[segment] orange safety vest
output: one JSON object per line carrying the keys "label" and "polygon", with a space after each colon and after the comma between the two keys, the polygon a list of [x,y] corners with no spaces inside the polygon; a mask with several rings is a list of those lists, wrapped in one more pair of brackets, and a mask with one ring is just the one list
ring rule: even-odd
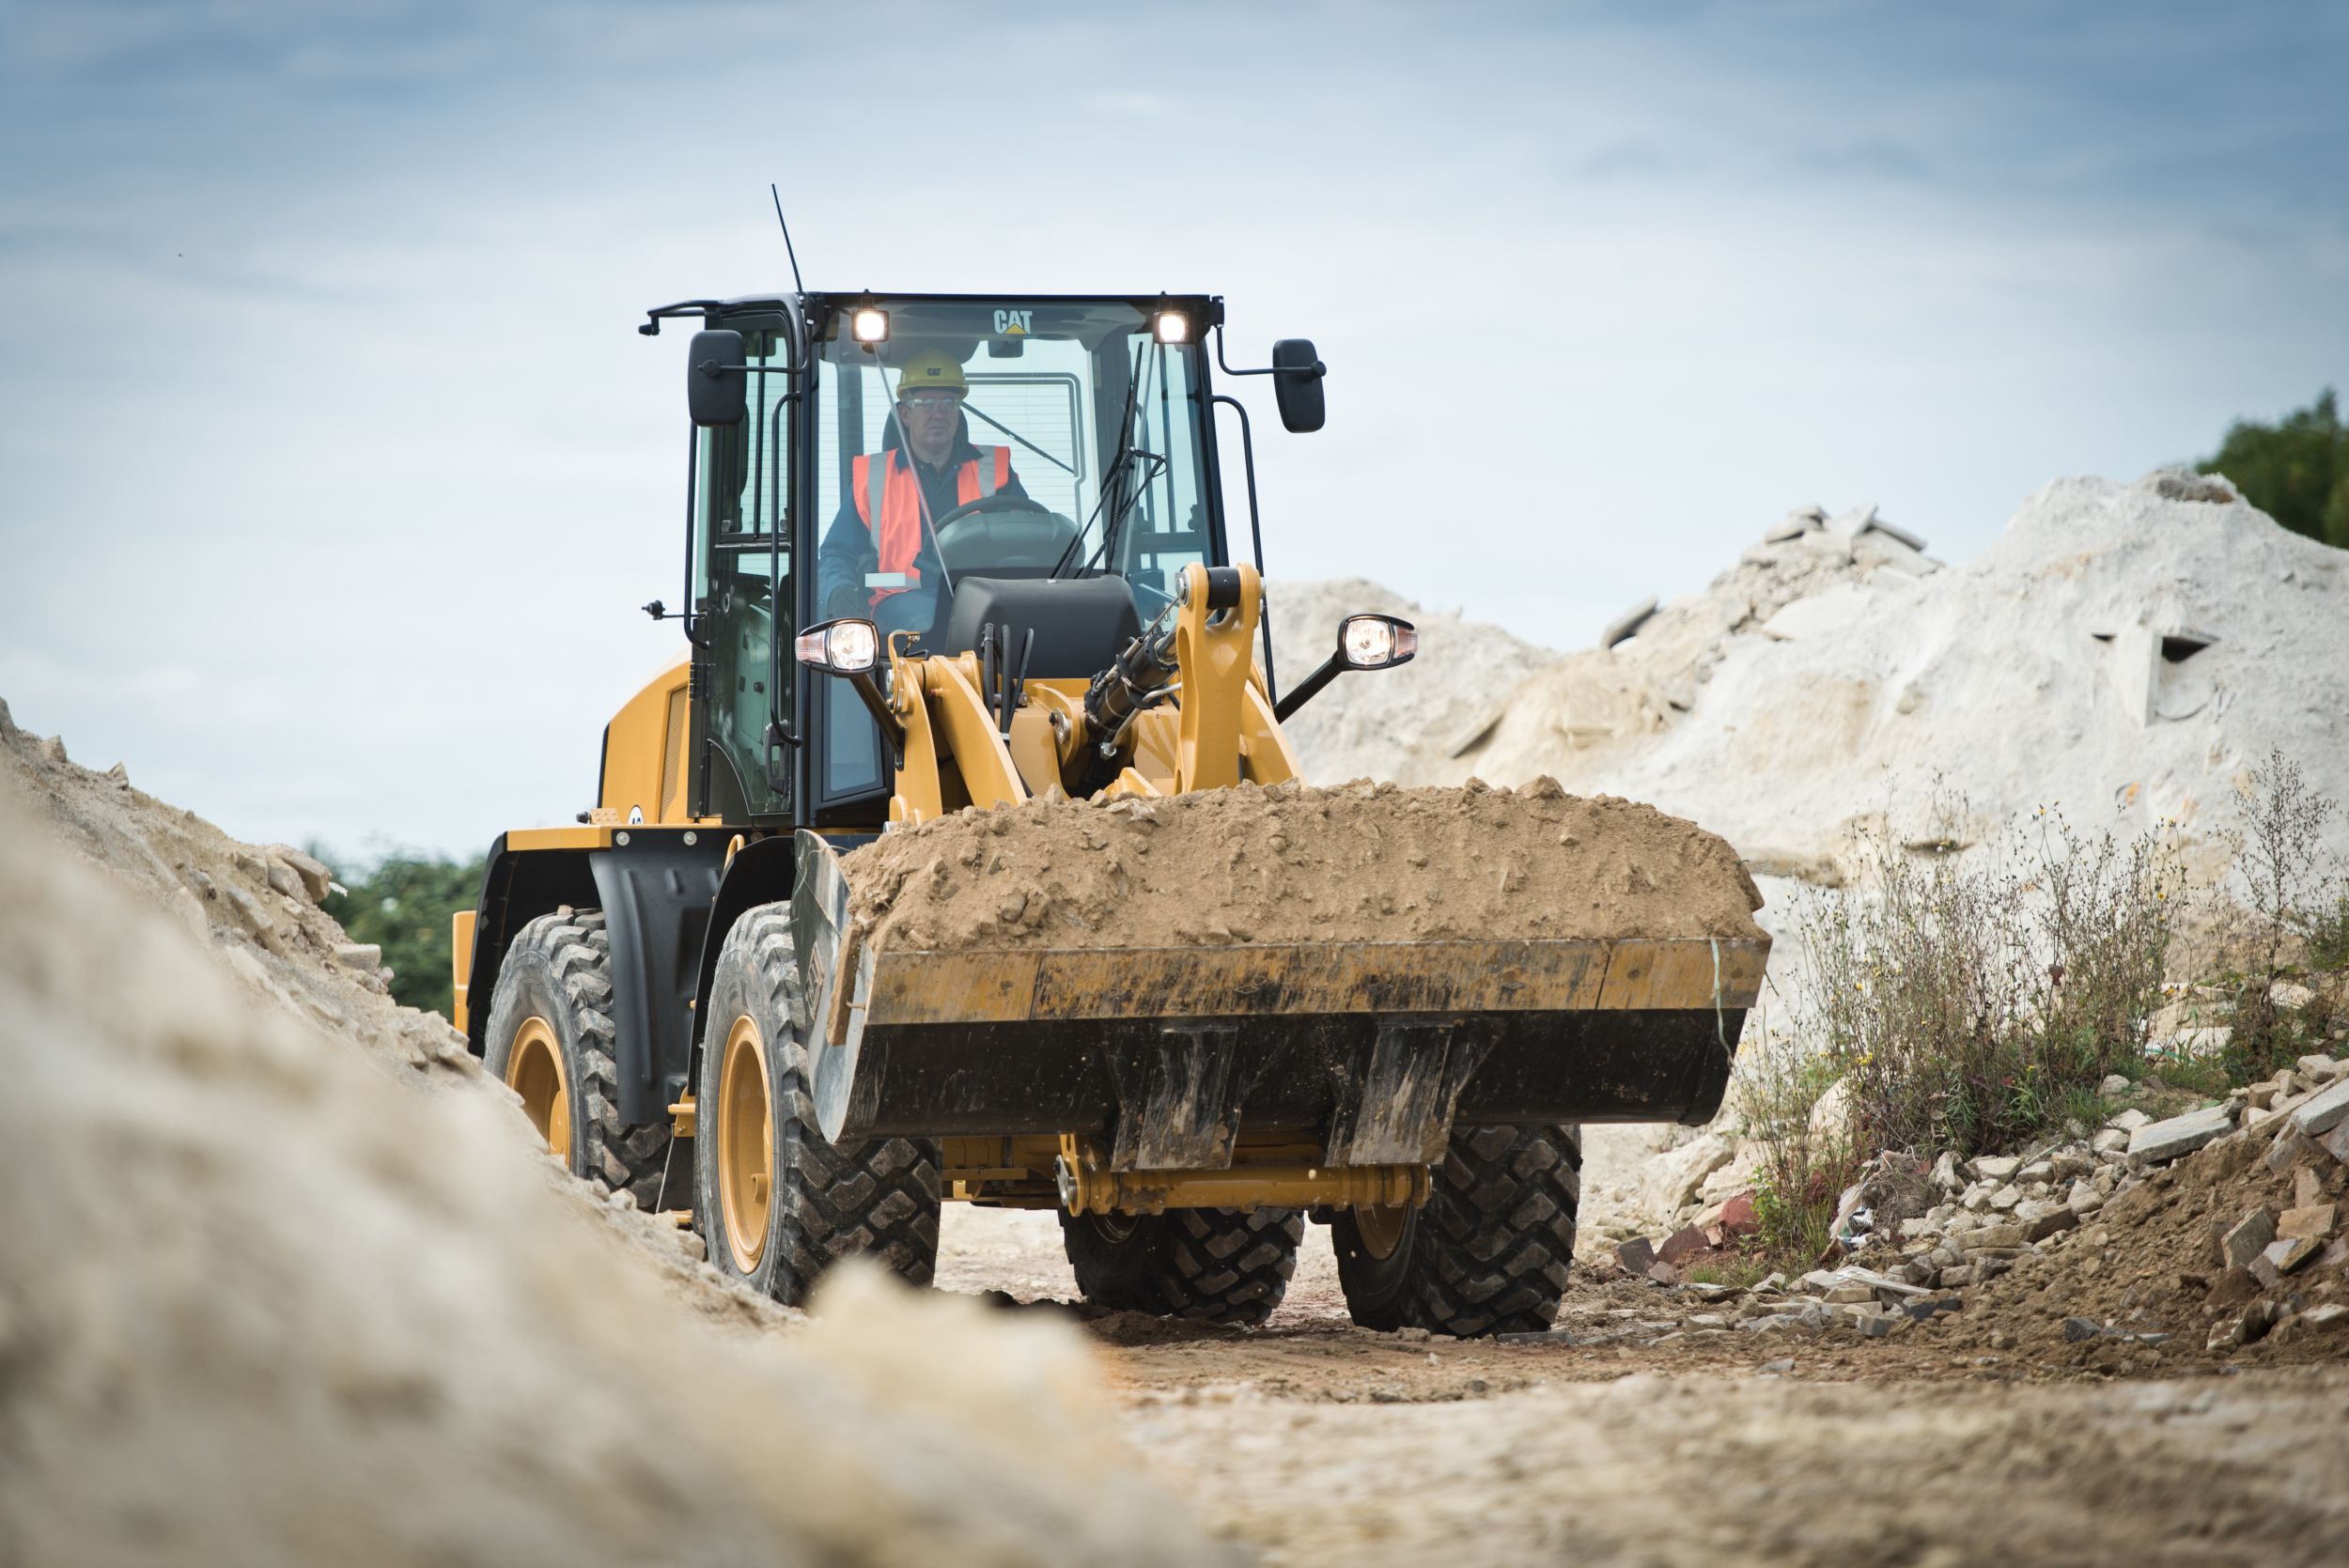
{"label": "orange safety vest", "polygon": [[[904,573],[908,586],[876,588],[870,601],[877,607],[882,598],[920,584],[917,565],[924,533],[921,489],[909,465],[900,461],[898,449],[889,450],[885,469],[876,469],[869,456],[857,456],[852,462],[851,486],[858,514],[869,531],[876,531],[879,573]],[[983,463],[978,457],[961,463],[957,474],[957,505],[993,496],[1010,478],[1008,447],[981,448],[982,457],[991,452],[991,461]],[[880,520],[878,531],[873,530],[877,512]]]}

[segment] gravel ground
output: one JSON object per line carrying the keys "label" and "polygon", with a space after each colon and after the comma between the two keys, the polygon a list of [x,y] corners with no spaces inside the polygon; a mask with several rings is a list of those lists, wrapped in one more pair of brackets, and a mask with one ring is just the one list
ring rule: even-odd
{"label": "gravel ground", "polygon": [[[2349,1560],[2349,1366],[2275,1366],[2165,1347],[2084,1358],[2050,1327],[1990,1351],[1953,1317],[1877,1342],[1853,1334],[1762,1336],[1688,1322],[1706,1306],[1630,1280],[1579,1282],[1561,1315],[1579,1343],[1453,1342],[1356,1330],[1346,1320],[1325,1230],[1311,1226],[1288,1299],[1262,1331],[1195,1329],[1121,1313],[1085,1318],[1135,1448],[1217,1528],[1276,1563],[1421,1563],[1441,1551],[1463,1562],[1698,1563],[2338,1562]],[[1052,1215],[948,1207],[939,1284],[1070,1311],[1076,1296]]]}

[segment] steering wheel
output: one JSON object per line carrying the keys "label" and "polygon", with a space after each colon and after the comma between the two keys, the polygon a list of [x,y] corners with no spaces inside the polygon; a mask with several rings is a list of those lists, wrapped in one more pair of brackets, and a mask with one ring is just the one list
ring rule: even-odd
{"label": "steering wheel", "polygon": [[936,518],[933,526],[938,548],[950,574],[1003,567],[1050,567],[1059,561],[1080,531],[1074,523],[1025,496],[1000,494],[965,503]]}

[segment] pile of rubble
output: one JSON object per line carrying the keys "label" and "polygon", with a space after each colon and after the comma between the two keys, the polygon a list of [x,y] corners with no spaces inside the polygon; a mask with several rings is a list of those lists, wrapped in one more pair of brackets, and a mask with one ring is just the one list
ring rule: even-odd
{"label": "pile of rubble", "polygon": [[[1689,1278],[1727,1264],[1752,1225],[1750,1195],[1735,1195],[1659,1244],[1636,1237],[1614,1250],[1617,1266],[1707,1308],[1674,1329],[1735,1327],[1759,1333],[1845,1327],[1875,1338],[1991,1302],[1989,1342],[2007,1349],[2022,1335],[2012,1308],[2074,1344],[2095,1341],[2156,1349],[2193,1330],[2193,1346],[2220,1352],[2280,1333],[2349,1352],[2349,1061],[2314,1053],[2221,1101],[2165,1118],[2124,1108],[2096,1130],[2035,1143],[2017,1155],[1923,1160],[1887,1152],[1844,1197],[1823,1265],[1793,1279],[1776,1272],[1747,1288]],[[2102,1087],[2113,1098],[2139,1093],[2118,1077]],[[2010,1275],[2021,1288],[2008,1300],[1988,1289]],[[2120,1284],[2117,1297],[2093,1286],[2101,1275]],[[2175,1263],[2160,1291],[2143,1287]]]}

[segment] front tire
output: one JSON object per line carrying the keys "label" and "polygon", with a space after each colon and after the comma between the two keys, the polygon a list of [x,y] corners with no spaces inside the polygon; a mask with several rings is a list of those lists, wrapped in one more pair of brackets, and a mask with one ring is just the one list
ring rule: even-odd
{"label": "front tire", "polygon": [[790,1305],[801,1305],[820,1275],[839,1257],[863,1252],[912,1285],[926,1286],[935,1271],[941,1201],[939,1163],[934,1144],[896,1137],[838,1148],[824,1139],[816,1122],[805,1038],[806,1016],[785,903],[748,909],[730,929],[715,968],[696,1092],[696,1215],[709,1260],[720,1271]]}
{"label": "front tire", "polygon": [[665,1121],[628,1128],[619,1122],[609,941],[601,911],[566,907],[529,922],[518,932],[502,961],[485,1031],[485,1067],[521,1096],[525,1111],[552,1154],[574,1174],[631,1194],[641,1208],[657,1203],[671,1134]]}
{"label": "front tire", "polygon": [[1254,1327],[1264,1323],[1283,1298],[1303,1234],[1303,1216],[1296,1210],[1261,1208],[1256,1210],[1177,1209],[1156,1215],[1074,1215],[1060,1210],[1066,1250],[1084,1298],[1109,1308],[1219,1324]]}
{"label": "front tire", "polygon": [[1434,1171],[1430,1199],[1423,1207],[1343,1211],[1332,1223],[1334,1251],[1349,1313],[1358,1325],[1383,1330],[1416,1327],[1465,1338],[1506,1332],[1539,1332],[1551,1327],[1568,1280],[1579,1204],[1580,1155],[1579,1128],[1493,1126],[1455,1130],[1445,1160]]}

